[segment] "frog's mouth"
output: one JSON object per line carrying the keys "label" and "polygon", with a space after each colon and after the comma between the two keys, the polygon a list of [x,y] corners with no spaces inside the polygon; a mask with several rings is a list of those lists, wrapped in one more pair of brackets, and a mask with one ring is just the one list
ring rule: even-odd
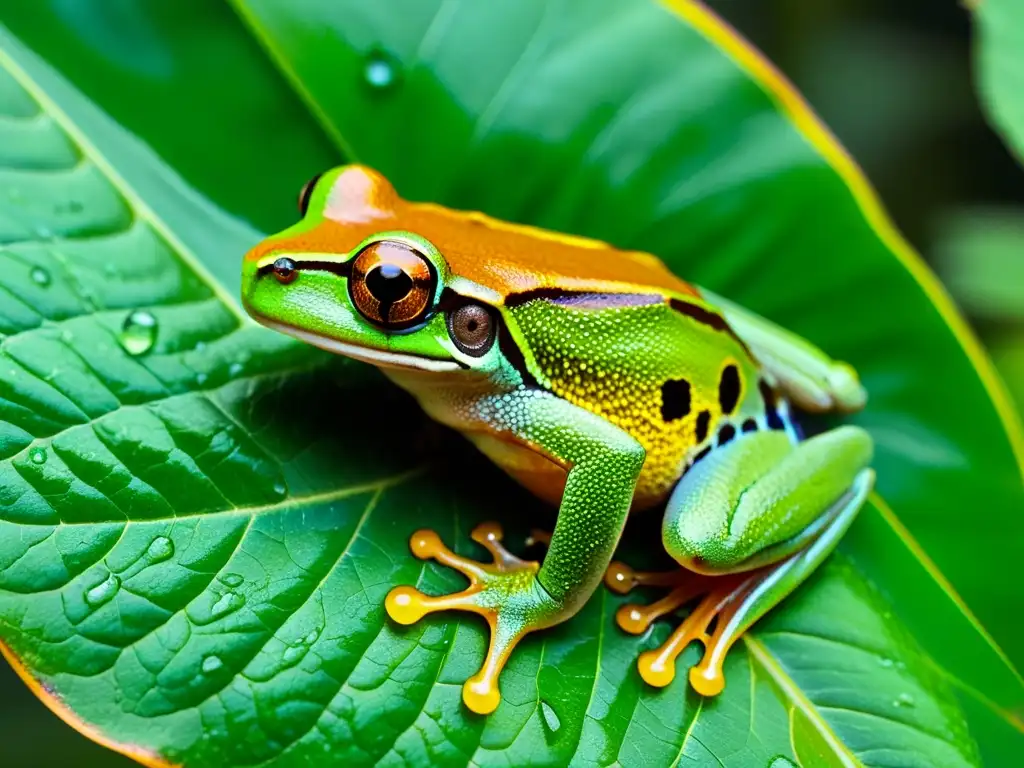
{"label": "frog's mouth", "polygon": [[454,361],[433,359],[384,350],[376,350],[324,337],[275,321],[260,317],[259,321],[262,325],[300,340],[327,351],[384,368],[412,369],[434,372],[451,372],[461,370],[461,366]]}

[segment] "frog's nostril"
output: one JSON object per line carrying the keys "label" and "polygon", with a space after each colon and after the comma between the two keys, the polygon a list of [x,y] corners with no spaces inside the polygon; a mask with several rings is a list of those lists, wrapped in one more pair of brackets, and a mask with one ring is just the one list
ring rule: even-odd
{"label": "frog's nostril", "polygon": [[371,270],[366,276],[365,281],[366,287],[373,297],[377,299],[382,305],[389,305],[397,302],[405,298],[413,288],[414,283],[411,277],[397,265],[384,263]]}

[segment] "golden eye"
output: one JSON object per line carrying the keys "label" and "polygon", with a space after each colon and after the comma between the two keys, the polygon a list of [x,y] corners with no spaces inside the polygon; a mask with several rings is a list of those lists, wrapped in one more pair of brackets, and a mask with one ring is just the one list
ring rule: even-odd
{"label": "golden eye", "polygon": [[301,216],[305,216],[307,211],[312,194],[317,182],[321,178],[322,174],[318,174],[304,184],[300,191],[298,198],[298,208]]}
{"label": "golden eye", "polygon": [[290,258],[283,257],[276,259],[272,266],[272,272],[275,277],[280,283],[285,284],[291,283],[297,275],[296,264]]}
{"label": "golden eye", "polygon": [[477,304],[466,304],[448,313],[448,328],[450,337],[461,352],[473,357],[483,356],[492,347],[496,334],[496,325],[490,311],[486,308]]}
{"label": "golden eye", "polygon": [[426,257],[407,243],[383,240],[366,246],[354,259],[349,284],[351,298],[359,312],[370,321],[390,329],[398,329],[411,326],[422,320],[429,308],[436,285],[436,277]]}

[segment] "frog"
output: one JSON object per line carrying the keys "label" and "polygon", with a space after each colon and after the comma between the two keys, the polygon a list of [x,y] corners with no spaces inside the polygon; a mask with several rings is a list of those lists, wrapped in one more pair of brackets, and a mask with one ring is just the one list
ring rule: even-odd
{"label": "frog", "polygon": [[[814,572],[836,546],[871,493],[873,445],[867,430],[845,422],[807,437],[796,414],[858,411],[868,396],[854,369],[793,332],[675,275],[657,256],[590,239],[401,197],[384,175],[364,165],[348,164],[316,176],[299,192],[299,221],[253,247],[243,258],[241,303],[256,322],[331,352],[371,364],[412,396],[431,419],[464,435],[488,458],[540,500],[558,507],[553,530],[531,535],[544,549],[542,559],[522,559],[505,546],[500,522],[481,523],[470,536],[490,554],[486,561],[457,554],[430,528],[411,532],[411,554],[463,574],[469,585],[452,594],[428,595],[410,585],[395,586],[386,596],[383,608],[397,625],[410,625],[442,610],[475,613],[489,625],[489,641],[481,666],[463,685],[461,698],[470,711],[486,716],[500,706],[500,674],[523,636],[570,620],[602,584],[623,595],[639,585],[666,588],[665,596],[649,604],[622,603],[615,616],[623,631],[642,634],[655,620],[696,604],[660,647],[637,655],[641,679],[658,688],[673,683],[678,655],[694,640],[704,645],[703,657],[689,669],[689,683],[701,696],[717,696],[725,687],[723,663],[735,641]],[[663,508],[660,544],[679,567],[661,572],[636,570],[613,558],[628,517]]]}

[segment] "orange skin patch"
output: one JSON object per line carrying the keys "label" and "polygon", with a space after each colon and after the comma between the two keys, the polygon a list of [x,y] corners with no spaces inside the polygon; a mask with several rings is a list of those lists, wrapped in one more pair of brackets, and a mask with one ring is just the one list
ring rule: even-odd
{"label": "orange skin patch", "polygon": [[452,273],[496,292],[503,298],[522,292],[547,289],[616,293],[635,291],[638,285],[682,296],[699,296],[695,288],[671,273],[656,257],[640,252],[619,250],[597,240],[559,234],[537,228],[498,221],[482,213],[455,211],[434,204],[408,202],[399,197],[385,177],[364,166],[347,166],[335,182],[328,196],[325,218],[302,231],[267,240],[248,253],[247,260],[258,261],[273,252],[324,253],[346,254],[369,237],[384,231],[412,231],[431,242],[443,256]]}

